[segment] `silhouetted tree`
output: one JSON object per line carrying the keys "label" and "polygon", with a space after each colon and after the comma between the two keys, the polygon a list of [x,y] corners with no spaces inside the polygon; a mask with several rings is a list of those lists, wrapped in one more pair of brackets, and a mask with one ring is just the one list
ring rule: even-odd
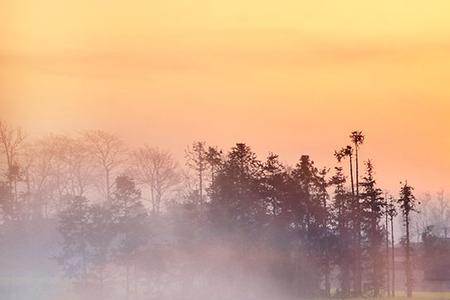
{"label": "silhouetted tree", "polygon": [[327,240],[327,229],[323,226],[327,213],[323,205],[324,201],[328,196],[326,192],[324,180],[319,171],[307,155],[302,155],[299,162],[293,170],[291,174],[296,185],[296,197],[300,204],[296,213],[296,228],[302,242],[302,246],[300,256],[304,256],[299,261],[297,276],[298,283],[306,294],[317,295],[320,291],[321,278],[325,275],[326,269],[324,266],[325,259],[324,258]]}
{"label": "silhouetted tree", "polygon": [[390,197],[387,203],[386,210],[387,216],[388,214],[390,224],[391,244],[391,256],[390,260],[391,276],[391,294],[394,298],[395,294],[395,247],[394,242],[395,244],[394,233],[394,218],[395,218],[397,214],[396,201],[392,198],[394,197]]}
{"label": "silhouetted tree", "polygon": [[172,192],[174,188],[180,183],[180,177],[177,164],[170,153],[161,149],[144,146],[133,153],[133,165],[131,166],[133,175],[137,178],[138,182],[145,185],[150,189],[151,203],[151,209],[153,214],[160,214],[162,203],[166,195]]}
{"label": "silhouetted tree", "polygon": [[211,187],[211,207],[212,219],[220,224],[220,227],[225,228],[232,232],[238,233],[239,232],[249,237],[253,235],[260,225],[261,216],[265,214],[264,204],[259,197],[258,181],[261,176],[261,168],[262,164],[248,146],[242,143],[238,143],[232,148],[217,175]]}
{"label": "silhouetted tree", "polygon": [[206,155],[206,159],[211,173],[210,177],[210,181],[211,183],[214,181],[216,174],[218,170],[221,166],[223,161],[223,155],[222,150],[220,150],[216,147],[209,146]]}
{"label": "silhouetted tree", "polygon": [[403,243],[404,247],[405,255],[405,263],[406,293],[408,298],[412,297],[413,279],[413,274],[411,257],[412,251],[410,243],[410,213],[418,211],[416,210],[417,202],[415,197],[413,194],[413,187],[409,185],[405,182],[401,187],[400,192],[400,196],[398,200],[399,207],[403,218],[406,235]]}
{"label": "silhouetted tree", "polygon": [[203,198],[204,188],[204,179],[205,174],[208,164],[208,154],[205,142],[196,141],[192,145],[192,146],[187,149],[185,154],[186,156],[186,165],[190,168],[195,172],[198,179],[198,193],[199,197],[197,205],[203,206],[204,202],[204,196]]}
{"label": "silhouetted tree", "polygon": [[102,168],[105,180],[105,184],[104,184],[107,203],[110,201],[112,184],[111,183],[111,178],[113,172],[117,170],[119,166],[123,163],[124,159],[125,147],[123,142],[117,136],[100,130],[93,130],[84,132],[84,141],[88,150],[93,156],[98,165]]}
{"label": "silhouetted tree", "polygon": [[85,197],[75,196],[68,196],[67,203],[67,207],[60,213],[59,226],[59,231],[62,237],[62,251],[57,258],[59,263],[62,265],[66,276],[70,278],[74,278],[81,281],[85,286],[88,280],[89,264],[89,246],[88,237],[89,231],[88,227],[89,221],[89,207],[87,199]]}
{"label": "silhouetted tree", "polygon": [[123,175],[116,178],[115,183],[115,190],[111,199],[111,204],[112,219],[119,237],[119,243],[116,249],[116,256],[119,261],[124,263],[126,268],[126,297],[129,298],[130,292],[130,267],[135,266],[137,251],[146,243],[145,224],[145,209],[141,201],[141,192],[137,189],[133,179]]}
{"label": "silhouetted tree", "polygon": [[105,205],[98,204],[94,204],[89,207],[89,212],[88,233],[87,238],[90,248],[90,259],[93,263],[96,275],[100,285],[101,292],[103,292],[105,277],[105,270],[111,258],[111,252],[112,244],[117,233],[113,225],[113,218],[111,209]]}
{"label": "silhouetted tree", "polygon": [[262,170],[263,174],[262,179],[262,196],[265,202],[265,206],[269,215],[275,217],[281,214],[282,204],[286,196],[286,184],[288,179],[287,177],[288,175],[286,170],[282,163],[279,160],[277,155],[270,153],[263,165],[263,169]]}
{"label": "silhouetted tree", "polygon": [[20,128],[13,128],[5,122],[0,120],[0,148],[3,153],[5,157],[7,170],[6,171],[6,176],[10,189],[9,189],[12,194],[12,200],[10,210],[10,217],[14,219],[18,218],[18,191],[17,184],[21,177],[21,169],[19,163],[19,157],[21,148],[24,146],[25,139],[26,137],[24,131]]}
{"label": "silhouetted tree", "polygon": [[391,297],[391,283],[390,278],[391,274],[390,267],[390,243],[389,239],[390,239],[389,233],[390,235],[389,222],[389,204],[388,193],[385,193],[384,202],[384,222],[385,220],[384,227],[385,249],[385,266],[386,288],[386,293],[388,297]]}
{"label": "silhouetted tree", "polygon": [[352,206],[354,196],[345,189],[346,178],[343,173],[342,167],[335,167],[335,174],[331,179],[330,184],[335,187],[331,209],[333,214],[334,225],[335,229],[334,232],[337,242],[332,257],[338,267],[339,273],[338,279],[339,281],[339,295],[344,298],[350,297],[351,285],[350,286],[351,276],[351,271],[350,269],[353,257],[351,248],[352,242],[351,228],[352,222],[351,206]]}
{"label": "silhouetted tree", "polygon": [[366,256],[365,259],[367,267],[368,277],[367,279],[368,287],[374,297],[379,297],[383,283],[383,265],[384,263],[382,251],[383,241],[383,230],[381,226],[381,222],[384,211],[385,204],[382,191],[376,187],[376,182],[374,178],[374,170],[372,162],[369,159],[366,163],[366,174],[360,184],[362,188],[361,199],[361,203],[363,211],[362,228],[364,236],[364,244],[363,248]]}
{"label": "silhouetted tree", "polygon": [[1,219],[1,223],[4,223],[13,219],[13,197],[11,192],[10,185],[6,182],[0,181],[0,205],[2,210]]}
{"label": "silhouetted tree", "polygon": [[353,149],[351,146],[347,146],[337,151],[335,151],[334,155],[339,163],[340,162],[341,162],[343,158],[348,157],[349,159],[349,170],[351,182],[351,191],[353,195],[355,195],[354,184],[353,165]]}
{"label": "silhouetted tree", "polygon": [[355,209],[356,213],[354,217],[355,219],[355,232],[356,236],[355,259],[355,270],[354,291],[356,296],[362,296],[362,282],[363,278],[362,269],[362,260],[361,237],[361,214],[359,188],[359,148],[361,144],[363,144],[365,138],[361,131],[353,131],[350,136],[353,146],[355,153],[355,177],[356,181],[355,186],[356,190]]}

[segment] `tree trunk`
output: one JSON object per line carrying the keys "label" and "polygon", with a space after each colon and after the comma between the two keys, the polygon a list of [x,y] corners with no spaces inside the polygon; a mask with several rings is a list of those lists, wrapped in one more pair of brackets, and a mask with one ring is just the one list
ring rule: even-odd
{"label": "tree trunk", "polygon": [[203,203],[203,171],[201,167],[200,166],[199,175],[199,197],[200,203],[199,203],[202,207]]}
{"label": "tree trunk", "polygon": [[139,279],[137,269],[136,263],[134,261],[133,265],[134,269],[134,295],[135,299],[138,299],[138,283]]}
{"label": "tree trunk", "polygon": [[389,259],[389,228],[388,230],[389,224],[387,223],[389,223],[387,211],[387,207],[386,209],[385,216],[385,232],[386,252],[386,282],[387,296],[389,297],[391,296],[390,283],[390,278]]}
{"label": "tree trunk", "polygon": [[331,289],[330,274],[330,270],[328,262],[326,262],[325,271],[324,281],[325,295],[326,297],[330,297],[331,293]]}
{"label": "tree trunk", "polygon": [[151,190],[151,196],[152,208],[152,212],[155,216],[156,212],[156,204],[155,193],[153,185],[150,190]]}
{"label": "tree trunk", "polygon": [[130,278],[129,273],[130,273],[129,270],[129,264],[127,261],[126,266],[126,299],[128,300],[129,298],[130,287],[129,276]]}
{"label": "tree trunk", "polygon": [[110,173],[109,169],[106,169],[105,172],[105,176],[106,192],[106,200],[109,205],[110,203]]}
{"label": "tree trunk", "polygon": [[352,194],[353,196],[355,195],[354,184],[353,167],[353,163],[352,156],[349,157],[350,171],[351,187]]}
{"label": "tree trunk", "polygon": [[390,216],[391,230],[391,266],[392,270],[391,283],[391,293],[392,297],[395,297],[395,250],[394,245],[395,247],[394,236],[394,224],[393,219],[394,221],[393,215],[391,218]]}
{"label": "tree trunk", "polygon": [[405,218],[406,226],[406,247],[405,251],[406,259],[405,264],[406,280],[406,293],[408,298],[412,298],[412,272],[411,259],[410,238],[410,232],[409,228],[410,224],[409,215],[407,214]]}
{"label": "tree trunk", "polygon": [[358,146],[359,145],[355,144],[355,168],[356,190],[356,206],[358,214],[357,217],[357,224],[356,228],[357,232],[357,245],[356,251],[357,249],[356,262],[356,287],[355,291],[357,297],[362,295],[362,271],[361,258],[362,260],[361,253],[361,227],[360,216],[359,193],[359,175]]}

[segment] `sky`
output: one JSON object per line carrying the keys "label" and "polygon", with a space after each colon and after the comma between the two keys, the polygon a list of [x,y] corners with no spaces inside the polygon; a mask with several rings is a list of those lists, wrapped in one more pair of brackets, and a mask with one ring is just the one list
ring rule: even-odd
{"label": "sky", "polygon": [[280,154],[282,160],[293,165],[302,154],[309,154],[318,166],[334,167],[333,151],[349,143],[348,135],[353,130],[363,130],[367,139],[361,150],[361,159],[373,159],[379,184],[396,193],[400,182],[406,179],[419,191],[450,190],[450,34],[450,1],[394,0],[365,1],[355,0],[280,1],[246,0],[209,1],[205,0],[126,1],[86,0],[0,0],[0,118],[23,127],[33,136],[49,133],[74,133],[90,128],[99,128],[118,134],[135,147],[144,143],[169,149],[182,161],[185,147],[194,140],[203,140],[226,149],[238,142],[247,142],[263,159],[270,151]]}

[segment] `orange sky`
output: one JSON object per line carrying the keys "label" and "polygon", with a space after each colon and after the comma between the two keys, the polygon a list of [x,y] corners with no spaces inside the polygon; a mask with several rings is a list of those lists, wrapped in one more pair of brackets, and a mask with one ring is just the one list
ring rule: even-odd
{"label": "orange sky", "polygon": [[0,0],[0,118],[24,126],[32,135],[48,132],[72,132],[87,128],[100,128],[116,132],[135,145],[142,142],[171,149],[180,159],[187,144],[197,138],[226,148],[238,141],[247,141],[261,156],[272,150],[291,164],[303,153],[308,153],[320,164],[333,165],[333,150],[346,144],[348,133],[357,127],[368,135],[361,156],[374,159],[380,183],[394,190],[405,177],[421,191],[450,187],[450,18],[450,1],[391,1],[332,0],[326,1],[246,1],[166,0],[162,1],[50,0]]}

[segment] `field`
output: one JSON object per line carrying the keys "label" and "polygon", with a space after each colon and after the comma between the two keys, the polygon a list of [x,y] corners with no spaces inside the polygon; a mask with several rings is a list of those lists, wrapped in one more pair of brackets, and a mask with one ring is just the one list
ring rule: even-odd
{"label": "field", "polygon": [[356,298],[353,300],[367,299],[386,300],[390,299],[403,300],[409,299],[418,300],[450,300],[450,292],[417,292],[413,293],[413,297],[412,298],[408,298],[404,295],[403,291],[398,291],[396,297],[394,298],[390,297],[372,298]]}

